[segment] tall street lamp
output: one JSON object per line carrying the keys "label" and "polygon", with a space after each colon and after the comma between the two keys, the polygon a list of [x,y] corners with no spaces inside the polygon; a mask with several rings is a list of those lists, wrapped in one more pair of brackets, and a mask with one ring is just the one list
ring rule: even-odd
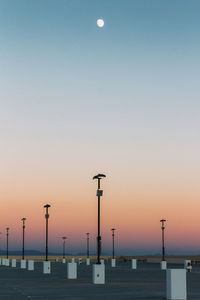
{"label": "tall street lamp", "polygon": [[47,204],[43,206],[45,207],[43,208],[46,208],[46,212],[45,216],[46,222],[46,261],[48,261],[48,221],[49,217],[48,208],[52,207],[48,204]]}
{"label": "tall street lamp", "polygon": [[61,237],[63,241],[63,259],[65,259],[65,251],[66,241],[67,237],[63,236],[65,237]]}
{"label": "tall street lamp", "polygon": [[87,258],[89,258],[89,237],[90,233],[86,233],[87,239]]}
{"label": "tall street lamp", "polygon": [[7,242],[7,247],[6,254],[8,260],[8,242],[9,232],[9,228],[7,226],[6,230]]}
{"label": "tall street lamp", "polygon": [[1,236],[2,232],[0,232],[0,253],[1,251]]}
{"label": "tall street lamp", "polygon": [[97,264],[101,264],[100,262],[101,248],[101,244],[100,227],[100,198],[103,194],[103,190],[100,189],[100,182],[102,178],[106,177],[107,176],[103,174],[99,174],[95,176],[94,175],[93,180],[97,179],[98,181],[97,195],[98,199],[98,228],[97,245]]}
{"label": "tall street lamp", "polygon": [[24,246],[25,232],[25,224],[26,218],[23,218],[21,219],[22,223],[22,231],[23,229],[22,238],[22,260],[24,260]]}
{"label": "tall street lamp", "polygon": [[114,233],[116,229],[114,228],[111,229],[112,233],[112,257],[114,260],[115,254],[115,246],[114,241],[115,233]]}
{"label": "tall street lamp", "polygon": [[165,261],[165,241],[164,236],[165,224],[166,220],[164,219],[160,220],[160,221],[162,225],[161,227],[162,233],[162,261]]}

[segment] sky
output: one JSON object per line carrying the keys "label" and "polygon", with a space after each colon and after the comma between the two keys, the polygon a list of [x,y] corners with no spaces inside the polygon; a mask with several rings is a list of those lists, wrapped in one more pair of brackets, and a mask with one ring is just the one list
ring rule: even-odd
{"label": "sky", "polygon": [[[200,189],[199,185],[200,177],[200,91],[199,87],[200,69],[200,0],[194,0],[83,0],[0,0],[0,213],[1,249],[5,249],[5,228],[10,227],[9,245],[12,250],[21,248],[22,225],[21,218],[26,217],[26,249],[45,250],[45,211],[43,207],[46,203],[51,203],[49,225],[49,251],[62,250],[61,236],[68,236],[67,252],[85,252],[87,231],[91,234],[91,251],[96,251],[97,215],[96,182],[91,178],[100,172],[108,176],[101,181],[104,192],[101,202],[101,230],[103,252],[111,253],[111,228],[116,228],[116,254],[152,254],[161,252],[161,228],[160,219],[166,218],[166,247],[169,254],[200,253]],[[102,28],[97,28],[96,20],[103,17],[106,25]]]}

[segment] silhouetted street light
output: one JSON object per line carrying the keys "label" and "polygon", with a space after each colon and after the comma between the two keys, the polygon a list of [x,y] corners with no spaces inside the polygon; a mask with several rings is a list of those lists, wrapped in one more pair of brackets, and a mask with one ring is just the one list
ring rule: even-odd
{"label": "silhouetted street light", "polygon": [[25,231],[25,222],[26,218],[22,218],[21,221],[23,222],[22,225],[23,223],[22,227],[23,231],[22,246],[22,258],[24,261],[24,245]]}
{"label": "silhouetted street light", "polygon": [[162,224],[161,228],[162,230],[162,261],[165,261],[165,241],[164,236],[165,224],[166,220],[164,219],[160,220],[160,221]]}
{"label": "silhouetted street light", "polygon": [[87,239],[87,258],[89,258],[89,237],[90,233],[86,233]]}
{"label": "silhouetted street light", "polygon": [[48,204],[47,204],[43,206],[45,207],[43,208],[46,208],[46,212],[45,216],[46,220],[46,261],[48,261],[48,221],[49,217],[48,208],[52,207]]}
{"label": "silhouetted street light", "polygon": [[0,253],[1,251],[1,236],[2,232],[0,232]]}
{"label": "silhouetted street light", "polygon": [[67,237],[61,237],[63,241],[63,259],[65,259],[65,249],[66,241]]}
{"label": "silhouetted street light", "polygon": [[7,260],[8,258],[8,242],[9,232],[9,228],[7,226],[6,230],[7,242],[7,251],[6,249],[7,256]]}
{"label": "silhouetted street light", "polygon": [[100,260],[101,250],[101,244],[100,227],[100,198],[103,194],[103,190],[100,189],[100,182],[102,178],[107,177],[103,174],[99,174],[95,176],[94,175],[93,180],[96,179],[98,180],[98,187],[97,191],[98,203],[98,228],[97,245],[97,264],[101,264]]}
{"label": "silhouetted street light", "polygon": [[115,248],[114,239],[115,235],[114,231],[117,229],[113,228],[111,229],[112,233],[112,257],[114,260],[115,252]]}

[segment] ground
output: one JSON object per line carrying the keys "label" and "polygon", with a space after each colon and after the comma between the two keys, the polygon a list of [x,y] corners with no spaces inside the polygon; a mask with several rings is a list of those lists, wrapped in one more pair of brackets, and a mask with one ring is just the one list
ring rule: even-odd
{"label": "ground", "polygon": [[[116,300],[120,299],[149,300],[161,300],[166,299],[165,295],[166,283],[165,285],[166,272],[160,270],[160,264],[139,263],[137,270],[131,270],[131,262],[118,262],[117,268],[110,268],[110,262],[106,263],[106,285],[96,285],[92,284],[92,266],[87,266],[84,264],[78,266],[78,280],[67,280],[67,265],[55,262],[51,264],[51,274],[42,274],[42,263],[35,263],[35,271],[21,270],[18,263],[17,268],[0,266],[0,300],[6,300],[10,299],[14,300],[33,299],[39,300],[42,299],[56,300],[67,299],[77,300],[82,299],[101,299],[105,300],[109,299]],[[187,273],[188,300],[200,300],[200,264],[193,267],[192,273]],[[184,266],[180,265],[168,265],[169,268],[181,268]]]}

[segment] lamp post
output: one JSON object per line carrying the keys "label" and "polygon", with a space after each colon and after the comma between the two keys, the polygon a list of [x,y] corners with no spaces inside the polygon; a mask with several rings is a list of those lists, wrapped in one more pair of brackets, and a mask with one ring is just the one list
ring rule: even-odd
{"label": "lamp post", "polygon": [[26,218],[22,218],[21,220],[23,225],[22,226],[23,233],[22,234],[22,260],[24,260],[24,245],[25,231],[25,224]]}
{"label": "lamp post", "polygon": [[90,233],[86,233],[87,239],[87,258],[89,258],[89,237]]}
{"label": "lamp post", "polygon": [[97,264],[102,264],[100,263],[101,247],[101,243],[100,226],[100,198],[103,194],[103,190],[100,189],[100,182],[102,178],[103,178],[107,176],[103,174],[99,174],[95,176],[94,175],[93,180],[97,179],[98,181],[97,195],[98,199],[98,228],[97,245]]}
{"label": "lamp post", "polygon": [[165,241],[164,237],[165,223],[166,221],[167,220],[163,219],[159,221],[162,223],[161,229],[162,231],[162,261],[165,261]]}
{"label": "lamp post", "polygon": [[9,228],[7,226],[6,230],[7,242],[7,247],[6,254],[8,260],[8,242],[9,232]]}
{"label": "lamp post", "polygon": [[112,233],[112,257],[114,260],[115,252],[115,248],[114,245],[115,247],[114,241],[115,233],[114,233],[116,229],[114,228],[111,229]]}
{"label": "lamp post", "polygon": [[65,249],[66,241],[67,237],[63,236],[65,237],[61,237],[63,241],[63,259],[65,259]]}
{"label": "lamp post", "polygon": [[48,204],[47,204],[43,206],[45,207],[43,208],[46,208],[46,212],[45,216],[46,220],[46,261],[48,261],[48,221],[49,217],[48,208],[52,207]]}
{"label": "lamp post", "polygon": [[0,253],[1,251],[1,236],[2,232],[0,232]]}

